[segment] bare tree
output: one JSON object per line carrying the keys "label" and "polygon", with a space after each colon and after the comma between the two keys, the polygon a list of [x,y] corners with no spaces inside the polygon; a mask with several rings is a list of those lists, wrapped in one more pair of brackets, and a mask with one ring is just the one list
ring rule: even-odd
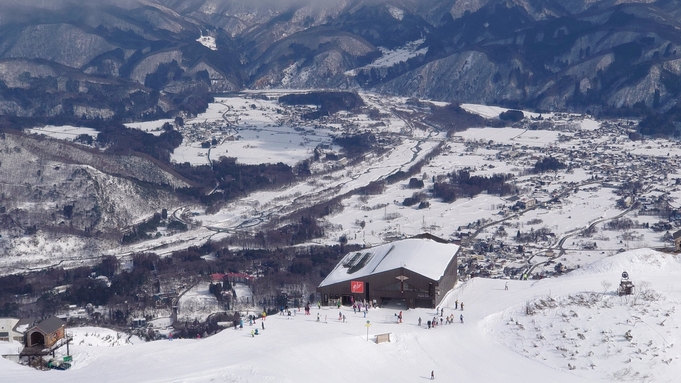
{"label": "bare tree", "polygon": [[601,283],[602,286],[604,290],[603,293],[604,294],[609,290],[613,283],[607,280],[603,280]]}

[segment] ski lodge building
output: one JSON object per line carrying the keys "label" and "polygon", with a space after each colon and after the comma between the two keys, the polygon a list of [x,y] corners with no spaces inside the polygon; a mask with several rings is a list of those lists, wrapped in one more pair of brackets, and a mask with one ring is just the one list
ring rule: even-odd
{"label": "ski lodge building", "polygon": [[457,254],[460,246],[430,235],[427,234],[415,237],[347,253],[317,288],[323,305],[337,304],[339,300],[344,305],[351,305],[353,301],[365,300],[379,304],[398,303],[408,308],[434,308],[440,303],[447,291],[453,288],[457,280]]}
{"label": "ski lodge building", "polygon": [[51,348],[61,339],[65,338],[65,322],[59,318],[53,316],[36,324],[25,332],[25,346],[29,348]]}

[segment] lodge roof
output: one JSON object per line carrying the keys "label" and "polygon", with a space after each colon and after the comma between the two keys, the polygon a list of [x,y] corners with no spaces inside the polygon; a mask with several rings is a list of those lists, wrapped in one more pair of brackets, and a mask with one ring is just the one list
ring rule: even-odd
{"label": "lodge roof", "polygon": [[320,287],[360,278],[396,269],[404,268],[434,280],[439,280],[444,274],[447,267],[455,256],[459,249],[458,245],[451,243],[445,243],[427,238],[410,238],[348,253],[341,260],[325,279],[321,282]]}
{"label": "lodge roof", "polygon": [[38,329],[43,333],[48,334],[52,333],[56,331],[66,323],[58,317],[53,316],[46,319],[36,324],[34,327]]}

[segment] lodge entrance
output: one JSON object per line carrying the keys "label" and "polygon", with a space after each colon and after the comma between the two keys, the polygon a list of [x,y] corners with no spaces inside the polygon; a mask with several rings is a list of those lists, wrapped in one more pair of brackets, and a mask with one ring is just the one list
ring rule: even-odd
{"label": "lodge entrance", "polygon": [[35,332],[31,333],[30,338],[29,347],[45,346],[45,340],[44,336],[41,332],[37,331],[33,331]]}

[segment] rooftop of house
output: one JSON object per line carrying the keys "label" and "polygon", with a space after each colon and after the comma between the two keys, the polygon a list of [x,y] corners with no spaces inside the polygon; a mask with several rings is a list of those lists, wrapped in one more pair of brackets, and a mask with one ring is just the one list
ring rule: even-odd
{"label": "rooftop of house", "polygon": [[64,321],[57,317],[53,316],[42,321],[38,323],[36,323],[34,327],[38,328],[42,332],[47,334],[52,333],[59,329],[61,327],[65,325]]}

